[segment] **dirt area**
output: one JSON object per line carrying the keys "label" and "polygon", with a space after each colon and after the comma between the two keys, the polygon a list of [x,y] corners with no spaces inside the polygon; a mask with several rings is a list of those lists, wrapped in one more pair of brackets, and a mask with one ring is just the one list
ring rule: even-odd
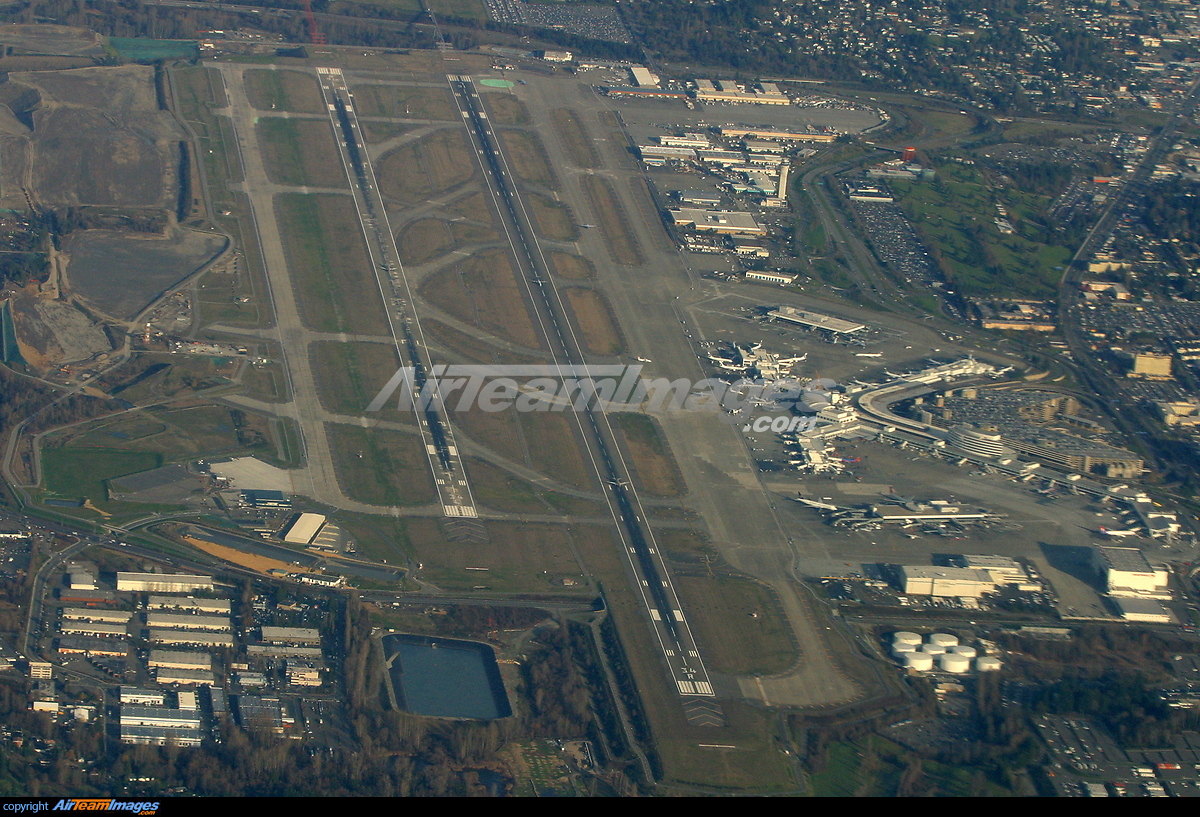
{"label": "dirt area", "polygon": [[632,460],[634,482],[639,489],[653,497],[675,497],[684,494],[683,479],[662,433],[654,419],[645,415],[625,413],[610,415]]}
{"label": "dirt area", "polygon": [[574,323],[580,331],[585,349],[590,353],[604,355],[618,355],[626,348],[612,310],[606,298],[600,293],[594,290],[580,287],[568,287],[563,290],[575,319]]}
{"label": "dirt area", "polygon": [[372,84],[352,87],[357,114],[361,116],[377,116],[394,118],[459,121],[460,115],[448,88],[442,87],[435,88],[421,86],[385,85]]}
{"label": "dirt area", "polygon": [[579,235],[574,216],[565,204],[537,194],[528,193],[524,197],[524,201],[529,207],[538,232],[545,238],[562,241],[574,241]]}
{"label": "dirt area", "polygon": [[578,167],[593,169],[603,168],[604,164],[593,142],[589,136],[578,112],[567,109],[555,109],[551,114],[553,123],[572,163]]}
{"label": "dirt area", "polygon": [[529,124],[531,120],[528,110],[522,102],[513,94],[501,92],[491,92],[480,95],[482,99],[493,124],[502,126],[509,125],[520,126]]}
{"label": "dirt area", "polygon": [[66,271],[71,289],[97,310],[119,320],[131,320],[152,301],[200,268],[225,248],[226,238],[207,232],[176,228],[165,237],[103,230],[81,230],[69,235],[64,248],[70,259]]}
{"label": "dirt area", "polygon": [[419,290],[422,298],[456,318],[517,344],[533,348],[541,348],[541,341],[525,304],[524,297],[506,256],[502,251],[490,251],[470,258],[459,264],[439,271],[425,280]]}
{"label": "dirt area", "polygon": [[15,54],[60,55],[85,56],[101,58],[105,56],[105,51],[99,35],[88,29],[68,26],[39,24],[35,25],[21,24],[0,24],[0,42]]}
{"label": "dirt area", "polygon": [[310,186],[342,189],[347,187],[345,170],[334,142],[331,127],[327,121],[274,118],[260,118],[257,125],[259,143],[262,148],[263,159],[270,179],[278,184],[294,186]]}
{"label": "dirt area", "polygon": [[612,258],[616,263],[627,266],[637,266],[644,263],[636,241],[629,227],[626,216],[614,191],[607,180],[594,176],[586,176],[583,180],[583,185],[595,212],[606,241],[606,245]]}
{"label": "dirt area", "polygon": [[28,287],[11,297],[9,307],[18,347],[23,358],[34,369],[43,372],[64,364],[87,360],[98,354],[110,351],[111,345],[105,332],[87,315],[75,306],[59,301],[45,299],[37,295],[32,288]]}
{"label": "dirt area", "polygon": [[516,176],[524,181],[547,188],[554,189],[557,185],[557,181],[544,147],[536,135],[523,131],[499,130],[498,135],[504,153],[511,165]]}
{"label": "dirt area", "polygon": [[99,67],[70,70],[11,73],[0,87],[0,153],[5,156],[0,168],[0,206],[21,210],[29,207],[21,188],[29,188],[34,201],[47,206],[103,205],[125,207],[174,207],[173,179],[179,162],[178,142],[186,137],[168,112],[158,110],[151,66],[130,65],[119,67]]}
{"label": "dirt area", "polygon": [[246,93],[251,105],[262,111],[279,110],[299,113],[326,114],[326,107],[315,79],[312,75],[303,72],[284,70],[248,70],[243,75]]}
{"label": "dirt area", "polygon": [[595,270],[590,260],[583,257],[552,251],[547,254],[554,274],[561,278],[576,280],[588,280],[594,278]]}
{"label": "dirt area", "polygon": [[197,549],[224,561],[266,574],[271,569],[285,570],[291,572],[295,570],[295,566],[283,561],[248,553],[235,549],[188,536],[180,536],[181,539]]}
{"label": "dirt area", "polygon": [[381,192],[388,198],[403,205],[414,205],[466,183],[475,175],[475,162],[466,141],[465,133],[457,129],[439,131],[416,142],[404,145],[388,153],[376,163]]}

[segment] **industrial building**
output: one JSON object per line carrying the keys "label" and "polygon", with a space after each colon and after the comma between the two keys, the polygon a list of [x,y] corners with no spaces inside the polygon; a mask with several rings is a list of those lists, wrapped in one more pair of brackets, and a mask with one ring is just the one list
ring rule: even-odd
{"label": "industrial building", "polygon": [[1152,566],[1143,553],[1138,548],[1108,547],[1097,547],[1094,551],[1094,564],[1105,581],[1107,591],[1110,596],[1132,598],[1170,598],[1168,587],[1168,572],[1166,568]]}
{"label": "industrial building", "polygon": [[235,639],[229,634],[194,631],[151,629],[149,633],[148,639],[151,643],[173,645],[184,645],[214,648],[233,648]]}
{"label": "industrial building", "polygon": [[968,568],[905,565],[900,567],[904,593],[912,595],[929,595],[939,597],[958,597],[977,598],[995,590],[995,583],[988,571]]}
{"label": "industrial building", "polygon": [[308,663],[289,660],[285,662],[287,684],[296,686],[317,687],[322,685],[321,674],[321,667]]}
{"label": "industrial building", "polygon": [[208,670],[196,669],[180,669],[162,668],[155,671],[155,679],[158,684],[197,685],[214,685],[216,681],[214,673]]}
{"label": "industrial building", "polygon": [[726,235],[766,235],[767,231],[755,221],[752,215],[746,212],[714,210],[706,210],[686,208],[667,210],[674,227],[681,228],[689,228],[701,232],[708,232]]}
{"label": "industrial building", "polygon": [[232,628],[229,618],[217,616],[195,615],[180,613],[148,612],[146,616],[147,627],[154,628],[212,631],[219,632],[231,632]]}
{"label": "industrial building", "polygon": [[193,613],[212,613],[230,615],[232,610],[232,602],[227,599],[211,599],[188,597],[162,596],[150,596],[147,601],[147,610],[175,610]]}
{"label": "industrial building", "polygon": [[1124,620],[1136,622],[1159,623],[1172,623],[1174,618],[1168,609],[1155,599],[1139,598],[1112,597],[1112,602],[1118,613]]}
{"label": "industrial building", "polygon": [[162,650],[150,650],[148,664],[149,668],[200,669],[211,669],[212,663],[211,657],[208,653]]}
{"label": "industrial building", "polygon": [[201,742],[201,717],[198,711],[152,706],[123,705],[120,709],[121,743],[134,744],[196,746]]}
{"label": "industrial building", "polygon": [[61,611],[62,619],[68,621],[83,621],[127,624],[132,617],[132,613],[128,611],[107,610],[84,608],[63,608]]}
{"label": "industrial building", "polygon": [[239,695],[236,699],[238,719],[242,726],[247,728],[256,723],[265,723],[278,734],[282,734],[285,727],[294,725],[294,718],[287,713],[279,699],[247,695]]}
{"label": "industrial building", "polygon": [[320,644],[321,638],[318,629],[308,628],[264,626],[261,629],[262,640],[269,644],[298,644],[302,645],[315,644]]}
{"label": "industrial building", "polygon": [[1041,586],[1035,583],[1030,584],[1028,573],[1024,567],[1013,558],[999,555],[976,555],[964,554],[960,558],[963,567],[971,569],[982,570],[988,573],[996,585],[1017,585],[1019,589],[1038,590]]}
{"label": "industrial building", "polygon": [[326,522],[326,517],[320,514],[312,513],[302,513],[295,518],[284,531],[282,537],[284,542],[295,544],[308,545],[318,534]]}
{"label": "industrial building", "polygon": [[121,686],[118,690],[119,703],[143,706],[164,706],[166,702],[166,693],[156,690],[150,690],[129,686]]}
{"label": "industrial building", "polygon": [[768,128],[722,127],[719,134],[724,137],[749,137],[766,140],[772,140],[785,142],[798,141],[829,142],[835,141],[839,134],[834,132],[800,132],[780,131]]}
{"label": "industrial building", "polygon": [[745,274],[746,279],[752,281],[760,281],[785,286],[792,284],[796,280],[797,276],[793,274],[786,274],[781,272],[748,270]]}
{"label": "industrial building", "polygon": [[211,576],[180,574],[167,574],[118,572],[116,589],[121,592],[183,593],[213,589],[213,580]]}
{"label": "industrial building", "polygon": [[60,625],[60,632],[65,635],[73,635],[99,637],[124,637],[128,635],[128,629],[126,624],[99,622],[63,621]]}
{"label": "industrial building", "polygon": [[128,655],[129,649],[126,640],[115,638],[103,638],[71,635],[58,638],[57,651],[62,655],[79,655],[101,657],[124,657]]}
{"label": "industrial building", "polygon": [[322,650],[318,647],[253,644],[246,646],[247,655],[270,658],[279,657],[322,658]]}
{"label": "industrial building", "polygon": [[817,313],[807,311],[788,306],[781,306],[776,309],[770,311],[766,314],[770,318],[800,325],[813,329],[817,329],[837,334],[850,334],[864,330],[865,325],[843,320]]}

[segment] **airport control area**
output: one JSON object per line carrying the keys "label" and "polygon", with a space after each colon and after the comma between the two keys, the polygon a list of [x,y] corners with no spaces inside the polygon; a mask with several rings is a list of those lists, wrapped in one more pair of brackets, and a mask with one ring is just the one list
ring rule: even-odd
{"label": "airport control area", "polygon": [[[124,99],[158,141],[136,161],[177,239],[135,282],[105,259],[142,251],[108,221],[74,232],[50,282],[8,293],[0,314],[6,364],[73,396],[8,427],[2,470],[16,503],[0,520],[0,570],[32,595],[16,642],[0,644],[0,679],[26,673],[31,710],[62,724],[100,721],[112,747],[243,745],[232,729],[294,739],[314,758],[380,742],[380,765],[396,754],[454,767],[481,794],[501,767],[533,793],[814,793],[826,744],[881,752],[951,766],[947,745],[990,741],[965,714],[986,700],[993,732],[1037,694],[1031,666],[1063,661],[1077,645],[1166,644],[1181,657],[1158,703],[1193,702],[1195,536],[1187,503],[1172,502],[1144,447],[1040,353],[945,319],[881,278],[834,286],[821,252],[862,277],[864,245],[836,226],[858,211],[817,214],[813,172],[844,146],[883,137],[894,124],[884,102],[785,79],[721,80],[557,53],[317,46],[248,58],[215,42],[194,62],[90,68],[79,88],[68,70],[10,75],[39,94],[38,127],[3,131],[41,169],[63,110],[92,123],[106,98]],[[1048,745],[1045,769],[1073,765],[1080,784],[1005,779],[1004,791],[1071,794],[1094,779],[1054,741],[1078,743],[1123,790],[1198,789],[1200,763],[1187,775],[1150,751],[1124,749],[1086,723],[1043,714],[1029,729]],[[483,747],[450,762],[420,741],[440,730],[446,742]],[[829,218],[819,254],[796,223]],[[1191,730],[1170,751],[1195,760]],[[55,201],[43,170],[30,195]]]}

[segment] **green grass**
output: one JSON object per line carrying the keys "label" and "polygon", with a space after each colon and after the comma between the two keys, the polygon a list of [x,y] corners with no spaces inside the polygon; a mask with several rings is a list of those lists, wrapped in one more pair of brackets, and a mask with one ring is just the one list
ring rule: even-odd
{"label": "green grass", "polygon": [[108,500],[107,481],[159,467],[163,461],[161,455],[147,452],[139,452],[114,449],[92,449],[58,448],[44,451],[42,457],[45,487],[48,492],[65,497],[90,499],[94,502]]}

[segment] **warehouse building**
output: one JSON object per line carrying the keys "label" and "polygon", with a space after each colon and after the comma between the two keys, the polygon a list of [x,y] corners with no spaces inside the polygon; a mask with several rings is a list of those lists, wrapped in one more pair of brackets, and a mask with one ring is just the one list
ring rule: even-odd
{"label": "warehouse building", "polygon": [[1153,599],[1113,597],[1112,601],[1119,615],[1125,620],[1135,622],[1158,623],[1169,624],[1175,620],[1169,610],[1158,601]]}
{"label": "warehouse building", "polygon": [[904,593],[911,595],[929,595],[939,597],[957,597],[978,598],[995,590],[995,582],[987,571],[968,568],[905,565],[900,567]]}
{"label": "warehouse building", "polygon": [[1136,548],[1108,547],[1097,547],[1094,551],[1094,564],[1105,581],[1107,591],[1110,596],[1132,598],[1170,598],[1168,587],[1168,573],[1166,568],[1152,566],[1141,551]]}
{"label": "warehouse building", "polygon": [[192,613],[208,613],[230,615],[232,608],[231,601],[227,599],[210,599],[189,597],[159,596],[152,595],[147,600],[147,610],[174,610]]}
{"label": "warehouse building", "polygon": [[256,644],[246,645],[247,655],[267,658],[282,657],[321,658],[322,654],[320,647],[272,645]]}
{"label": "warehouse building", "polygon": [[206,653],[163,650],[151,650],[149,654],[148,665],[151,669],[164,668],[187,669],[211,669],[212,663],[211,656]]}
{"label": "warehouse building", "polygon": [[149,631],[149,639],[151,643],[171,645],[184,645],[211,648],[233,648],[235,639],[229,634],[192,631],[153,629]]}
{"label": "warehouse building", "polygon": [[128,635],[126,624],[100,622],[62,621],[60,625],[60,632],[65,635],[71,635],[101,637],[124,637]]}
{"label": "warehouse building", "polygon": [[667,210],[673,225],[678,228],[691,229],[701,232],[708,232],[725,235],[766,235],[767,231],[756,222],[750,213],[744,212],[684,208]]}
{"label": "warehouse building", "polygon": [[155,681],[160,684],[193,685],[216,685],[215,675],[212,671],[199,669],[177,669],[163,668],[155,671]]}
{"label": "warehouse building", "polygon": [[127,624],[132,617],[132,612],[126,611],[80,608],[63,608],[61,611],[62,619],[66,621],[82,621]]}
{"label": "warehouse building", "polygon": [[213,586],[212,576],[181,574],[166,574],[117,572],[117,591],[122,592],[185,593],[200,590],[211,590]]}
{"label": "warehouse building", "polygon": [[120,686],[118,691],[119,703],[142,706],[165,706],[166,700],[166,693],[156,690],[149,690],[131,686]]}
{"label": "warehouse building", "polygon": [[152,706],[123,705],[120,710],[121,743],[134,744],[196,746],[201,742],[201,718],[198,711]]}
{"label": "warehouse building", "polygon": [[115,638],[102,638],[71,635],[59,638],[57,650],[62,655],[79,655],[101,657],[124,657],[128,655],[129,649],[126,640]]}
{"label": "warehouse building", "polygon": [[269,644],[298,644],[303,645],[320,644],[321,640],[319,630],[311,628],[264,626],[261,629],[262,640]]}
{"label": "warehouse building", "polygon": [[293,520],[283,533],[283,541],[292,544],[308,545],[319,533],[326,522],[326,517],[320,514],[312,513],[302,513]]}
{"label": "warehouse building", "polygon": [[217,616],[193,615],[181,613],[148,612],[146,616],[147,626],[151,628],[198,630],[221,632],[231,632],[232,628],[229,618]]}

